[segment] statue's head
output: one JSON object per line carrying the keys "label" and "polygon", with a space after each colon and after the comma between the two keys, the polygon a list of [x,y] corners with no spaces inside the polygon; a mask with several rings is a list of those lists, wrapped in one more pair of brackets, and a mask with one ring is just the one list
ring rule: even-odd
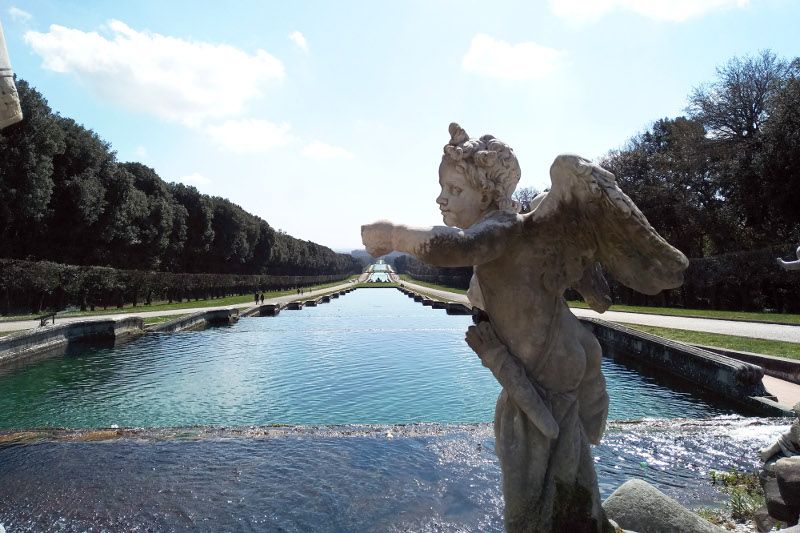
{"label": "statue's head", "polygon": [[520,178],[521,172],[519,164],[511,147],[491,135],[485,135],[477,139],[470,139],[466,132],[456,123],[452,123],[449,128],[451,139],[445,147],[439,170],[439,179],[442,191],[437,199],[445,224],[465,229],[471,226],[489,212],[497,210],[516,212],[518,207],[512,199],[512,195]]}

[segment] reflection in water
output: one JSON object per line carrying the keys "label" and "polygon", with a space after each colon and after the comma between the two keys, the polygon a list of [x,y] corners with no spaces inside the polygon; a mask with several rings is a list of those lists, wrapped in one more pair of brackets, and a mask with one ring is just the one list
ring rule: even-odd
{"label": "reflection in water", "polygon": [[[451,315],[420,305],[391,289],[362,289],[323,305],[298,311],[285,311],[275,318],[247,318],[232,326],[178,334],[152,334],[113,348],[80,348],[66,355],[0,373],[0,428],[65,427],[157,427],[205,425],[328,424],[385,424],[421,422],[456,423],[491,422],[499,386],[462,339],[472,317]],[[611,400],[610,419],[706,417],[730,412],[686,392],[669,388],[608,358],[602,362]]]}
{"label": "reflection in water", "polygon": [[[0,521],[11,531],[60,530],[167,531],[196,530],[221,531],[263,530],[296,531],[502,531],[499,468],[494,452],[490,424],[473,425],[353,426],[329,428],[282,428],[149,430],[108,442],[75,442],[75,435],[24,445],[0,445]],[[727,417],[698,421],[678,420],[612,424],[601,445],[593,448],[603,498],[629,477],[644,478],[689,507],[719,504],[723,498],[708,482],[708,470],[753,469],[758,465],[756,451],[785,429],[781,420]]]}

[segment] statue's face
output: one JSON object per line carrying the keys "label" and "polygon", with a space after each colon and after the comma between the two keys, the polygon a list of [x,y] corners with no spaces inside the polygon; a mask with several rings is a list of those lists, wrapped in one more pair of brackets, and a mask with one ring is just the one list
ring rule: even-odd
{"label": "statue's face", "polygon": [[439,169],[439,181],[442,191],[435,201],[439,204],[444,224],[464,229],[468,228],[482,218],[487,203],[484,198],[482,193],[473,187],[464,175],[453,166],[443,161]]}

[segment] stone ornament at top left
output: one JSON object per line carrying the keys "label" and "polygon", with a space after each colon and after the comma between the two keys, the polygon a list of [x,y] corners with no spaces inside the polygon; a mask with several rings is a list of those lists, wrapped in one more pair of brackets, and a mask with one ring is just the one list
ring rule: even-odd
{"label": "stone ornament at top left", "polygon": [[18,95],[14,82],[13,71],[12,71],[1,24],[0,25],[0,130],[21,121],[23,117]]}

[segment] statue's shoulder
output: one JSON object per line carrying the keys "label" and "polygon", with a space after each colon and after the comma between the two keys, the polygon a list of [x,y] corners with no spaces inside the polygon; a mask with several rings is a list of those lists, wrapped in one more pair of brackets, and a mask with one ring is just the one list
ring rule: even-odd
{"label": "statue's shoulder", "polygon": [[521,228],[523,220],[521,216],[515,213],[506,211],[495,211],[489,215],[482,221],[475,226],[488,229],[499,228],[513,228],[517,227]]}

